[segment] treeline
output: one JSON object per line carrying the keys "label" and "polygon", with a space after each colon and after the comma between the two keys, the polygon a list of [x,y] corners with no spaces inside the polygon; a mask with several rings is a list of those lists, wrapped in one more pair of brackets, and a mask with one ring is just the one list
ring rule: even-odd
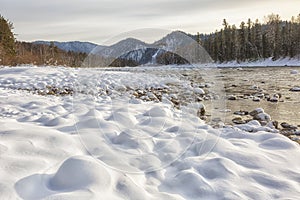
{"label": "treeline", "polygon": [[13,61],[14,61],[13,65],[20,64],[24,64],[47,65],[58,65],[74,67],[80,67],[87,55],[86,53],[81,53],[70,51],[67,52],[62,50],[58,48],[52,43],[50,45],[30,43],[26,42],[16,42],[16,56],[15,56]]}
{"label": "treeline", "polygon": [[53,43],[49,45],[29,43],[30,42],[22,42],[16,41],[13,32],[13,24],[0,15],[0,65],[17,65],[24,64],[47,65],[61,65],[75,67],[79,67],[87,56],[86,53],[80,53],[71,51],[67,52],[57,48]]}
{"label": "treeline", "polygon": [[231,61],[235,60],[239,62],[256,60],[262,58],[268,58],[272,57],[273,60],[283,57],[291,57],[300,56],[300,14],[296,17],[292,17],[291,21],[285,21],[281,20],[280,16],[275,14],[271,14],[265,17],[265,21],[262,25],[257,19],[253,22],[250,18],[246,23],[242,21],[238,28],[237,26],[231,25],[224,18],[223,23],[223,28],[213,33],[206,35],[202,35],[198,34],[195,38],[206,50],[215,61],[222,62]]}

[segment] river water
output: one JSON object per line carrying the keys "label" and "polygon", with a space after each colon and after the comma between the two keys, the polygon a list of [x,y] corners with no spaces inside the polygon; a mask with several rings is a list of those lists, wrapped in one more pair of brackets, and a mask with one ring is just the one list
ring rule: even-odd
{"label": "river water", "polygon": [[[294,87],[300,86],[300,67],[249,67],[245,68],[219,68],[215,77],[217,81],[222,83],[224,87],[224,91],[227,98],[225,106],[227,110],[224,110],[226,122],[230,124],[232,119],[237,116],[233,114],[233,112],[242,110],[243,111],[251,111],[259,107],[264,109],[272,118],[280,123],[283,122],[287,122],[294,125],[300,125],[300,92],[294,92],[289,90]],[[267,101],[268,97],[272,97],[277,94],[280,97],[278,102],[273,102]],[[253,101],[254,96],[260,97],[260,101]],[[227,100],[232,95],[238,99],[235,100]],[[209,101],[206,105],[209,106]]]}

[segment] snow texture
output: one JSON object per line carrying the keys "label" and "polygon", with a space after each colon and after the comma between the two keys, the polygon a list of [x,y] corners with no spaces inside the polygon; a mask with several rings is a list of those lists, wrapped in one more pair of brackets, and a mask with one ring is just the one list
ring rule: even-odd
{"label": "snow texture", "polygon": [[[58,67],[0,67],[0,101],[1,105],[0,124],[0,199],[23,199],[27,200],[42,199],[109,199],[113,200],[164,199],[180,200],[192,199],[299,199],[300,177],[300,150],[299,145],[270,129],[262,129],[258,121],[252,121],[244,125],[214,129],[191,113],[174,109],[168,103],[144,102],[137,99],[129,99],[126,95],[120,100],[116,99],[126,88],[163,87],[170,79],[139,72],[138,75],[129,71],[103,71],[99,69],[83,70]],[[58,88],[69,87],[83,91],[95,86],[92,90],[72,95],[39,95],[32,92],[34,88],[45,89],[48,84]],[[114,95],[90,95],[95,90],[104,91],[108,90]],[[97,76],[99,82],[88,82],[90,76]],[[86,85],[78,85],[79,75]],[[172,82],[185,83],[173,77]]]}

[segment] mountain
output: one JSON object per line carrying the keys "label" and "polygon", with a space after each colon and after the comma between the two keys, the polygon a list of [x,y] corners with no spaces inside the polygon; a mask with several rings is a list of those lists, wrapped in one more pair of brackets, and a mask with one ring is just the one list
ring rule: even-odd
{"label": "mountain", "polygon": [[[168,51],[168,48],[172,50],[177,48],[175,39],[180,38],[181,33],[174,32],[168,35],[165,39],[166,41],[162,40],[152,44],[148,44],[136,39],[129,38],[121,41],[112,46],[102,50],[102,55],[108,56],[109,55],[115,58],[109,65],[110,66],[122,67],[127,66],[150,65],[159,65],[182,64],[188,64],[189,62],[185,59],[179,55],[172,51]],[[185,40],[182,38],[180,44]],[[163,42],[164,46],[161,46]],[[185,35],[181,37],[186,37]]]}
{"label": "mountain", "polygon": [[[62,50],[67,51],[71,51],[79,53],[85,53],[89,54],[94,48],[99,47],[104,47],[93,43],[87,42],[72,41],[68,42],[61,42],[53,41],[54,46],[55,46]],[[51,45],[52,42],[50,41],[35,41],[34,44],[40,44]]]}
{"label": "mountain", "polygon": [[[200,61],[195,55],[198,55],[201,49],[199,49],[198,45],[193,38],[189,37],[186,33],[179,31],[174,31],[161,39],[151,44],[149,44],[134,38],[128,38],[120,41],[110,46],[102,46],[87,42],[53,42],[53,45],[65,51],[81,52],[86,53],[92,52],[86,60],[83,65],[87,67],[100,67],[115,66],[120,67],[127,66],[150,65],[158,65],[181,64],[195,63]],[[52,42],[46,41],[37,41],[34,43],[52,45]]]}
{"label": "mountain", "polygon": [[188,45],[192,43],[195,43],[195,40],[187,35],[187,34],[181,31],[174,31],[172,32],[161,39],[153,43],[153,45],[164,49],[170,51],[175,51],[181,47]]}
{"label": "mountain", "polygon": [[151,45],[136,39],[132,38],[129,38],[122,40],[115,44],[102,48],[98,48],[94,51],[92,52],[98,55],[100,55],[104,57],[110,57],[117,58],[119,57],[125,53],[135,50],[139,49],[143,49],[151,47]]}
{"label": "mountain", "polygon": [[[112,64],[114,64],[113,66],[134,66],[139,65],[141,57],[145,52],[143,50],[150,47],[150,45],[146,43],[136,39],[132,38],[128,38],[123,40],[122,40],[110,46],[102,47],[98,48],[98,47],[93,50],[93,55],[91,55],[85,64],[85,66],[90,67],[101,67],[112,66]],[[126,56],[127,52],[128,53],[133,51],[137,51],[133,53],[137,55],[129,54]],[[132,56],[136,57],[134,58],[136,59],[131,59]]]}
{"label": "mountain", "polygon": [[209,62],[210,58],[206,51],[192,38],[185,33],[180,31],[174,31],[161,39],[151,44],[148,44],[138,40],[130,38],[119,42],[116,44],[101,50],[100,55],[108,57],[109,56],[115,58],[110,64],[106,63],[111,66],[123,67],[124,66],[128,66],[149,65],[147,64],[156,65],[183,64],[194,63],[198,63]]}

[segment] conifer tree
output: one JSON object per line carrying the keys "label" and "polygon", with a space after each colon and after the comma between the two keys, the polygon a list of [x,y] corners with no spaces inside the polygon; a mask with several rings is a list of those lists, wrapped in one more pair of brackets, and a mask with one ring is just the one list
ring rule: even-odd
{"label": "conifer tree", "polygon": [[13,27],[12,23],[7,20],[2,16],[0,14],[0,42],[1,52],[0,50],[1,55],[0,59],[1,59],[0,63],[3,64],[10,64],[15,56],[16,55],[15,46],[15,40],[14,36],[12,32]]}

